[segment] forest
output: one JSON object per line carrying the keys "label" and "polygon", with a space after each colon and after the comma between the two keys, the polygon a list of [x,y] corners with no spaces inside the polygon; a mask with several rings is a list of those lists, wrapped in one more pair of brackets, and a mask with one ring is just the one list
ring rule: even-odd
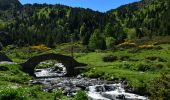
{"label": "forest", "polygon": [[[170,29],[169,21],[170,19],[169,15],[170,9],[170,4],[168,0],[141,0],[143,1],[132,3],[133,4],[124,5],[116,9],[111,10],[105,13],[89,10],[91,9],[76,8],[60,5],[38,4],[30,4],[22,5],[19,3],[15,2],[13,6],[6,9],[5,8],[0,10],[0,30],[8,33],[10,39],[9,44],[1,38],[2,45],[12,44],[16,44],[19,46],[25,45],[29,45],[44,44],[52,47],[57,44],[66,43],[70,42],[73,38],[73,41],[81,41],[83,45],[85,45],[92,49],[104,49],[109,48],[108,45],[113,43],[116,44],[122,43],[126,40],[130,40],[136,38],[147,37],[151,38],[154,36],[163,36],[170,35],[169,29]],[[97,44],[101,44],[101,46],[97,46]],[[3,7],[3,2],[0,6]],[[101,37],[101,41],[94,41],[96,40],[100,40]]]}

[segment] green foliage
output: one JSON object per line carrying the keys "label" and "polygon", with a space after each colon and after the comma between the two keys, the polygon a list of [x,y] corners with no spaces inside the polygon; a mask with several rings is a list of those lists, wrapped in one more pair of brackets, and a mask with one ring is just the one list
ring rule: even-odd
{"label": "green foliage", "polygon": [[60,99],[62,99],[63,95],[63,94],[62,90],[57,90],[53,93],[55,93],[55,98]]}
{"label": "green foliage", "polygon": [[114,34],[113,28],[111,24],[112,23],[107,23],[105,27],[104,32],[106,37],[112,37]]}
{"label": "green foliage", "polygon": [[[96,28],[100,28],[101,33],[103,32],[105,36],[107,45],[112,44],[111,40],[106,38],[112,37],[115,39],[115,44],[118,44],[124,42],[126,38],[130,39],[139,38],[146,36],[150,38],[150,39],[154,36],[169,35],[169,28],[170,26],[168,22],[169,18],[170,5],[168,0],[162,0],[164,1],[156,0],[152,1],[144,0],[142,1],[133,3],[122,6],[114,10],[111,10],[105,13],[98,12],[87,9],[75,8],[59,5],[36,4],[30,5],[23,5],[23,10],[19,7],[14,7],[13,5],[12,10],[7,10],[2,9],[2,13],[0,10],[0,25],[0,30],[3,30],[9,32],[14,44],[21,46],[29,44],[29,45],[44,44],[49,45],[47,46],[52,47],[58,44],[63,43],[67,43],[71,41],[71,35],[69,34],[74,34],[76,41],[82,40],[83,45],[88,45],[90,41],[90,37]],[[15,5],[18,6],[20,5],[17,0],[11,1],[6,1],[2,0],[5,1],[1,4],[3,9],[5,5],[10,6],[9,3],[10,2]],[[17,12],[19,8],[21,12]]]}
{"label": "green foliage", "polygon": [[137,70],[140,71],[144,72],[150,70],[150,66],[145,64],[141,64],[137,65]]}
{"label": "green foliage", "polygon": [[0,66],[0,71],[8,71],[10,69],[8,67],[4,66]]}
{"label": "green foliage", "polygon": [[104,57],[103,56],[103,61],[106,62],[112,62],[117,60],[119,58],[117,56],[109,55]]}
{"label": "green foliage", "polygon": [[[36,86],[28,87],[30,86],[25,86],[19,85],[21,86],[16,86],[16,84],[12,84],[10,83],[8,87],[8,85],[4,85],[2,89],[2,85],[0,88],[1,88],[0,95],[0,100],[48,100],[46,99],[51,100],[56,100],[55,95],[57,93],[53,92],[51,93],[45,92],[43,92],[40,87],[41,86]],[[64,98],[64,96],[61,97]]]}
{"label": "green foliage", "polygon": [[0,30],[2,30],[6,27],[6,23],[4,21],[0,20]]}
{"label": "green foliage", "polygon": [[[143,95],[147,95],[151,92],[149,92],[150,83],[154,78],[158,77],[160,72],[165,68],[166,68],[167,64],[166,62],[162,62],[162,60],[157,60],[149,61],[151,60],[146,60],[147,57],[158,57],[167,61],[169,61],[170,59],[170,53],[167,52],[169,47],[169,44],[160,44],[162,45],[157,45],[163,49],[157,50],[153,49],[141,50],[138,52],[134,53],[128,52],[134,49],[132,48],[124,49],[113,51],[115,52],[109,51],[97,52],[87,53],[83,53],[77,54],[76,58],[79,62],[88,63],[89,65],[88,70],[84,73],[87,77],[94,78],[99,78],[107,80],[119,80],[123,79],[128,81],[129,85],[134,88],[135,91]],[[110,55],[118,57],[116,58],[118,59],[113,62],[105,62],[103,61],[103,57],[106,57]],[[169,73],[168,71],[168,75],[169,77]],[[164,39],[163,37],[162,40]]]}
{"label": "green foliage", "polygon": [[90,78],[99,78],[103,76],[104,76],[105,73],[103,72],[99,72],[94,70],[97,68],[93,68],[89,69],[89,72],[84,74],[86,75],[86,76]]}
{"label": "green foliage", "polygon": [[[99,28],[97,27],[102,26],[106,25],[104,19],[105,15],[99,12],[96,12],[91,10],[87,10],[79,8],[71,8],[66,6],[58,5],[37,4],[32,4],[34,5],[24,5],[23,8],[19,14],[13,18],[14,22],[2,28],[6,31],[9,32],[12,39],[17,45],[22,46],[21,44],[25,45],[27,44],[32,45],[41,44],[45,44],[51,47],[52,47],[57,44],[70,42],[71,40],[71,35],[69,34],[75,34],[73,35],[77,38],[75,39],[81,40],[84,45],[87,45],[91,34],[94,30],[94,28]],[[100,21],[104,22],[103,25],[98,23],[102,23]],[[11,19],[7,17],[7,21]],[[10,11],[8,11],[12,13],[14,12]],[[97,18],[100,17],[100,19]]]}
{"label": "green foliage", "polygon": [[88,98],[85,92],[83,91],[78,91],[74,99],[72,100],[87,100]]}
{"label": "green foliage", "polygon": [[0,91],[0,100],[24,100],[25,98],[23,95],[23,91],[22,91],[18,89],[14,89],[10,88],[8,89],[7,89]]}
{"label": "green foliage", "polygon": [[25,73],[21,71],[21,66],[16,64],[11,64],[13,65],[2,65],[0,66],[2,69],[3,67],[7,69],[4,70],[3,68],[3,71],[1,69],[0,74],[1,81],[5,81],[18,83],[23,84],[27,81],[31,79],[31,77]]}
{"label": "green foliage", "polygon": [[90,38],[88,46],[90,50],[101,49],[103,50],[106,49],[106,43],[103,35],[100,31],[99,29],[96,29]]}
{"label": "green foliage", "polygon": [[116,41],[116,39],[112,37],[106,37],[106,45],[108,49],[110,49],[115,48],[113,47]]}
{"label": "green foliage", "polygon": [[151,94],[150,99],[153,100],[168,100],[170,97],[170,78],[167,74],[163,73],[162,72],[160,77],[155,79],[152,83],[150,91]]}
{"label": "green foliage", "polygon": [[134,28],[128,29],[130,28],[126,28],[123,30],[127,33],[127,37],[130,41],[131,40],[136,38],[136,29]]}
{"label": "green foliage", "polygon": [[81,24],[80,31],[80,36],[81,40],[83,43],[84,45],[85,43],[85,36],[87,33],[86,34],[87,31],[85,23],[84,22],[82,26]]}
{"label": "green foliage", "polygon": [[56,60],[49,60],[45,61],[39,63],[41,64],[38,64],[36,68],[47,68],[54,67],[54,66],[56,62]]}

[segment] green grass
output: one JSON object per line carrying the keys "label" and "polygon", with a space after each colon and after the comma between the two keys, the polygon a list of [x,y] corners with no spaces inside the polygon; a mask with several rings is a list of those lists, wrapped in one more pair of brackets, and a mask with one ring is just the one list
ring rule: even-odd
{"label": "green grass", "polygon": [[6,71],[0,71],[0,77],[1,81],[6,81],[8,82],[19,83],[23,84],[32,78],[27,74],[23,72],[20,70],[21,66],[16,64],[12,64],[14,65],[0,65],[0,67],[4,67],[4,66],[9,69]]}
{"label": "green grass", "polygon": [[[44,92],[41,90],[41,86],[37,85],[31,86],[28,85],[28,81],[32,79],[29,75],[25,73],[20,70],[21,66],[17,64],[14,64],[10,65],[0,65],[0,96],[0,100],[55,100],[55,96],[56,97],[60,95],[57,95],[57,91],[51,92]],[[62,100],[69,100],[73,98],[68,98],[63,95],[62,96]],[[4,68],[8,68],[6,69],[4,71]]]}
{"label": "green grass", "polygon": [[[103,78],[108,80],[112,80],[112,78],[119,79],[126,79],[133,87],[138,88],[141,84],[141,82],[145,82],[146,83],[150,82],[154,79],[159,76],[161,71],[166,68],[167,68],[167,65],[170,60],[170,54],[169,50],[170,46],[169,44],[163,44],[160,46],[164,49],[158,50],[153,50],[155,49],[147,50],[140,50],[139,52],[135,53],[130,53],[128,52],[134,49],[126,49],[119,51],[109,51],[102,53],[95,52],[89,53],[85,53],[79,54],[81,53],[76,54],[75,58],[80,62],[87,63],[88,65],[89,70],[84,74],[88,76],[89,77],[98,77]],[[129,56],[130,58],[128,59],[134,59],[132,60],[125,61],[119,60],[112,62],[103,62],[102,58],[107,55],[113,55],[119,57],[125,56]],[[145,58],[150,57],[151,57],[154,56],[159,57],[166,60],[166,62],[161,62],[156,60],[154,61],[150,61]],[[141,63],[142,64],[149,66],[150,69],[144,72],[138,71],[138,67]],[[159,68],[159,66],[163,66],[163,68]],[[133,61],[133,60],[137,60],[138,61]]]}
{"label": "green grass", "polygon": [[[146,89],[148,91],[151,84],[152,80],[160,76],[160,72],[165,69],[168,70],[168,74],[170,77],[170,66],[169,68],[166,66],[170,64],[170,44],[161,44],[162,49],[158,50],[155,49],[141,50],[134,52],[134,48],[117,50],[113,51],[106,51],[86,52],[82,52],[82,51],[87,51],[78,43],[73,44],[77,46],[77,50],[83,50],[79,52],[75,52],[74,54],[74,58],[79,62],[85,63],[88,64],[87,69],[83,74],[84,74],[89,77],[93,78],[95,77],[107,80],[127,80],[129,85],[134,88],[140,90]],[[32,79],[33,78],[20,70],[20,66],[18,64],[15,64],[11,65],[0,65],[1,66],[5,66],[4,68],[0,68],[0,90],[3,90],[8,92],[7,88],[3,87],[7,87],[10,89],[15,87],[19,88],[18,92],[22,87],[21,91],[25,91],[27,92],[22,92],[24,96],[28,96],[30,93],[30,91],[33,91],[38,90],[34,93],[38,96],[35,97],[33,96],[28,99],[29,100],[39,100],[41,97],[41,100],[45,100],[48,98],[50,100],[54,99],[55,95],[55,92],[49,93],[43,92],[41,91],[37,88],[31,87],[27,85],[28,80]],[[58,53],[66,55],[70,55],[70,54],[69,50],[70,46],[69,44],[62,44],[53,49],[49,51],[44,52],[36,51],[32,51],[27,47],[18,48],[14,47],[10,47],[4,48],[5,49],[1,52],[5,52],[14,62],[21,63],[25,62],[28,59],[33,56],[51,52]],[[112,55],[117,57],[118,59],[116,61],[110,62],[105,62],[103,61],[103,57],[109,56],[107,55]],[[165,60],[166,61],[153,60],[153,61],[146,59],[148,57],[158,57]],[[127,56],[130,58],[126,61],[124,61],[120,59],[125,56]],[[64,96],[62,96],[62,100],[63,100],[74,99],[72,98],[67,98]],[[145,69],[144,72],[141,71],[141,69]],[[16,96],[18,95],[15,92]]]}

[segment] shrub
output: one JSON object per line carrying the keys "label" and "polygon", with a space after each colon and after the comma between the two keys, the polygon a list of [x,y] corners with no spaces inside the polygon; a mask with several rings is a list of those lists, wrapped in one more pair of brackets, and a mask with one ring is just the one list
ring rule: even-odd
{"label": "shrub", "polygon": [[131,69],[132,65],[133,66],[135,65],[126,63],[122,66],[126,69]]}
{"label": "shrub", "polygon": [[88,98],[85,92],[83,91],[78,91],[74,99],[75,100],[88,100]]}
{"label": "shrub", "polygon": [[141,45],[137,47],[140,49],[161,49],[161,47],[160,46],[156,46],[152,44],[150,45]]}
{"label": "shrub", "polygon": [[156,60],[158,58],[156,57],[148,57],[145,59],[152,61]]}
{"label": "shrub", "polygon": [[170,62],[168,62],[167,65],[168,69],[170,69]]}
{"label": "shrub", "polygon": [[107,49],[112,49],[115,43],[116,39],[112,37],[107,37],[106,39],[106,43]]}
{"label": "shrub", "polygon": [[155,66],[155,70],[159,70],[163,68],[164,66],[161,64],[156,64]]}
{"label": "shrub", "polygon": [[168,62],[166,60],[160,57],[158,59],[159,62]]}
{"label": "shrub", "polygon": [[125,48],[132,48],[137,47],[136,43],[129,42],[126,42],[119,44],[118,47]]}
{"label": "shrub", "polygon": [[54,66],[56,62],[55,60],[47,60],[45,61],[41,62],[35,67],[37,68],[41,68],[39,69],[44,68],[54,67]]}
{"label": "shrub", "polygon": [[32,97],[37,98],[38,96],[39,91],[41,91],[41,87],[37,85],[37,86],[30,87],[32,88],[29,90],[29,96]]}
{"label": "shrub", "polygon": [[157,71],[161,71],[162,68],[163,70],[164,65],[162,64],[150,64],[152,65],[147,65],[148,67],[149,68],[145,71],[153,71],[153,72]]}
{"label": "shrub", "polygon": [[88,46],[89,50],[93,50],[91,51],[98,49],[105,50],[106,48],[106,42],[104,36],[100,31],[99,29],[96,29],[92,35],[91,35]]}
{"label": "shrub", "polygon": [[150,66],[145,64],[138,64],[137,67],[137,71],[141,71],[144,72],[150,70]]}
{"label": "shrub", "polygon": [[87,73],[85,73],[85,77],[86,76],[90,78],[98,78],[104,76],[105,73],[103,72],[99,72],[95,71],[95,67],[94,69],[89,69],[91,70]]}
{"label": "shrub", "polygon": [[150,87],[150,92],[151,94],[150,99],[153,100],[169,100],[170,96],[170,77],[168,77],[165,73],[161,73],[161,76],[155,79],[152,83]]}
{"label": "shrub", "polygon": [[8,89],[5,89],[1,91],[0,92],[0,100],[24,100],[24,96],[22,95],[22,91],[21,91],[18,89],[6,88]]}
{"label": "shrub", "polygon": [[117,56],[109,55],[104,57],[103,56],[103,61],[106,62],[112,62],[118,59],[118,57]]}
{"label": "shrub", "polygon": [[62,90],[56,90],[55,92],[54,90],[55,96],[55,100],[61,99],[63,97],[63,93]]}
{"label": "shrub", "polygon": [[0,66],[0,71],[8,71],[9,69],[9,68],[4,66]]}
{"label": "shrub", "polygon": [[130,53],[134,53],[132,54],[136,53],[140,53],[140,50],[136,48],[133,49],[127,52]]}
{"label": "shrub", "polygon": [[166,62],[166,60],[160,57],[152,56],[151,57],[147,57],[146,59],[151,61],[155,61],[156,60],[160,62]]}
{"label": "shrub", "polygon": [[120,59],[121,61],[125,61],[129,60],[130,57],[128,56],[121,56]]}
{"label": "shrub", "polygon": [[52,49],[42,44],[41,45],[33,46],[29,47],[32,49],[42,51],[47,51]]}

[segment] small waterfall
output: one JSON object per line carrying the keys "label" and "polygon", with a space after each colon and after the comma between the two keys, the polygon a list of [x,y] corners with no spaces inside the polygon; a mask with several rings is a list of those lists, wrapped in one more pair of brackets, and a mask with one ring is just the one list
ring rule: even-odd
{"label": "small waterfall", "polygon": [[[96,79],[90,79],[79,75],[76,77],[63,77],[65,76],[67,72],[65,66],[60,63],[56,63],[53,68],[37,69],[36,68],[35,72],[37,79],[33,80],[30,80],[30,84],[32,85],[37,84],[42,84],[42,87],[43,91],[50,91],[54,89],[61,89],[63,90],[65,95],[70,96],[74,96],[78,90],[83,90],[86,92],[89,99],[90,100],[148,100],[148,98],[143,96],[135,95],[137,94],[129,93],[125,92],[124,85],[120,83],[110,82],[102,80]],[[57,70],[56,68],[57,66]]]}
{"label": "small waterfall", "polygon": [[[56,63],[53,68],[49,68],[39,69],[35,69],[35,74],[37,78],[54,77],[62,77],[66,75],[67,74],[67,70],[66,69],[62,63]],[[46,62],[41,62],[44,63]]]}
{"label": "small waterfall", "polygon": [[89,91],[87,93],[89,99],[92,100],[147,100],[149,99],[143,96],[141,96],[134,94],[130,93],[126,93],[124,89],[120,83],[118,84],[109,84],[101,85],[89,86]]}

